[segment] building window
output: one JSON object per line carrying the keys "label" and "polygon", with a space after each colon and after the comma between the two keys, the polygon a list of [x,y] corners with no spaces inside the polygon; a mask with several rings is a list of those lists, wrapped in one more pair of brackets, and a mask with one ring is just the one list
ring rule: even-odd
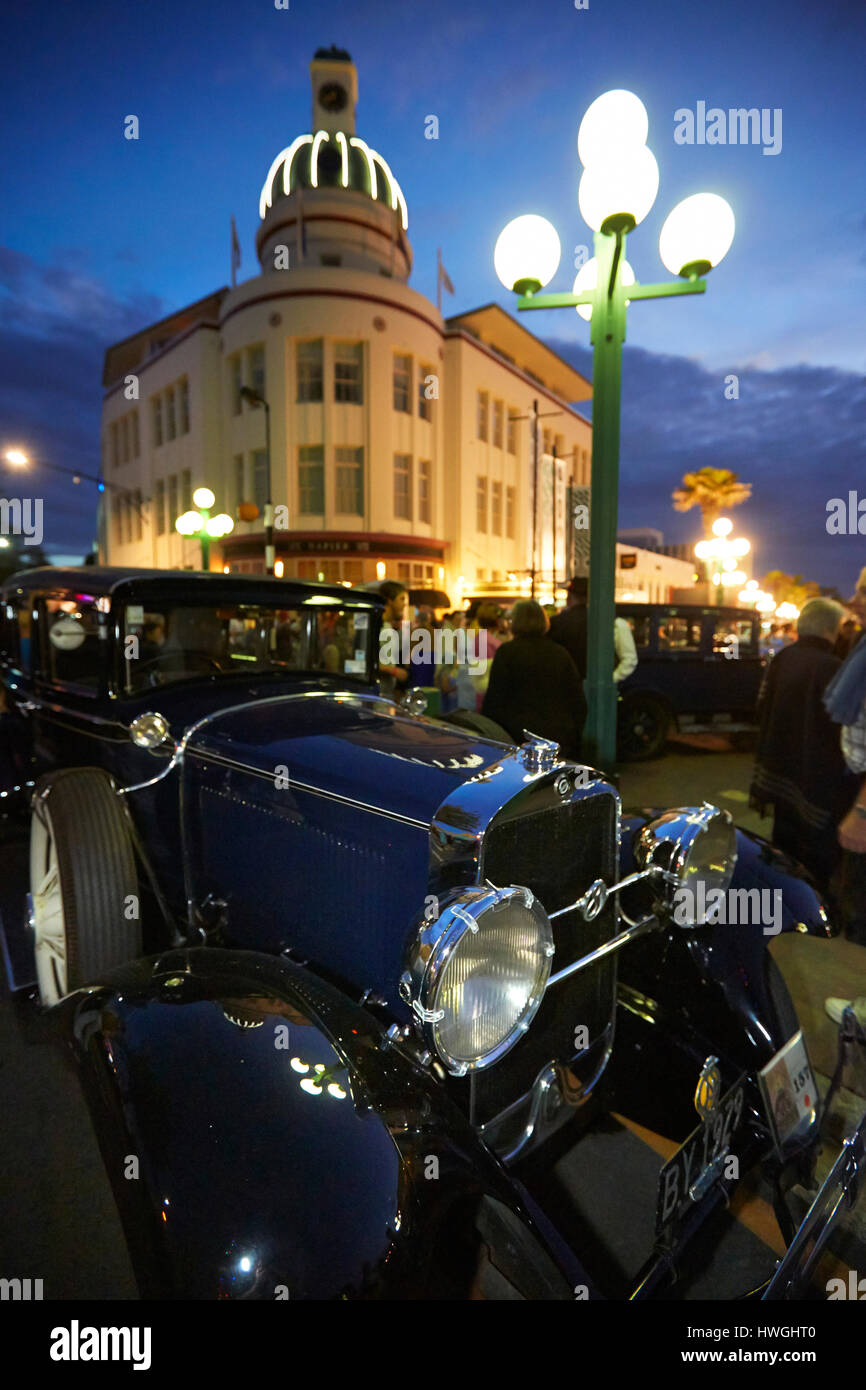
{"label": "building window", "polygon": [[190,430],[190,415],[189,382],[185,377],[179,384],[178,390],[179,396],[180,420],[180,433],[187,434]]}
{"label": "building window", "polygon": [[297,402],[323,402],[323,340],[310,340],[297,343]]}
{"label": "building window", "polygon": [[236,454],[233,459],[235,490],[236,504],[239,505],[246,500],[245,473],[245,462],[243,454]]}
{"label": "building window", "polygon": [[268,494],[268,485],[267,450],[253,450],[252,459],[253,489],[253,500],[259,509],[260,517],[263,513]]}
{"label": "building window", "polygon": [[420,460],[418,464],[418,520],[429,524],[431,520],[431,460]]}
{"label": "building window", "polygon": [[242,371],[240,355],[236,355],[229,360],[231,402],[231,411],[233,416],[241,415],[242,403],[240,392],[242,383]]}
{"label": "building window", "polygon": [[363,448],[337,446],[336,451],[336,509],[338,513],[359,516],[363,515]]}
{"label": "building window", "polygon": [[182,512],[191,510],[193,505],[192,500],[192,489],[191,470],[185,468],[180,475],[180,485],[181,507]]}
{"label": "building window", "polygon": [[393,365],[393,405],[395,410],[406,413],[411,413],[412,358],[407,355],[395,355]]}
{"label": "building window", "polygon": [[136,490],[134,495],[135,511],[135,537],[136,541],[141,541],[143,534],[143,523],[142,508],[143,500],[141,490]]}
{"label": "building window", "polygon": [[121,494],[115,492],[111,500],[111,505],[113,525],[113,535],[115,544],[120,545],[123,539],[122,532],[122,519]]}
{"label": "building window", "polygon": [[552,433],[550,429],[543,429],[542,434],[543,441],[542,450],[543,455],[548,456],[552,453]]}
{"label": "building window", "polygon": [[432,400],[427,394],[428,387],[427,378],[435,375],[429,366],[421,366],[419,370],[418,391],[418,417],[428,421],[432,420]]}
{"label": "building window", "polygon": [[495,400],[493,403],[493,442],[494,446],[501,449],[503,444],[503,422],[504,408],[502,400]]}
{"label": "building window", "polygon": [[162,399],[160,395],[153,397],[151,402],[152,408],[152,420],[154,443],[154,447],[162,446],[164,441],[163,426]]}
{"label": "building window", "polygon": [[486,533],[488,528],[488,481],[486,477],[478,476],[476,494],[476,528],[479,533]]}
{"label": "building window", "polygon": [[113,470],[118,468],[120,460],[119,443],[119,429],[118,424],[115,420],[110,427],[111,453],[111,462]]}
{"label": "building window", "polygon": [[507,451],[512,454],[516,454],[517,450],[517,412],[512,409],[508,409],[507,434]]}
{"label": "building window", "polygon": [[502,483],[494,481],[492,485],[491,506],[491,533],[496,536],[501,536],[502,532]]}
{"label": "building window", "polygon": [[170,532],[175,531],[175,523],[179,514],[178,503],[178,481],[176,473],[168,476],[168,514],[167,525]]}
{"label": "building window", "polygon": [[411,581],[411,565],[407,562],[397,562],[397,577],[398,581],[409,584]]}
{"label": "building window", "polygon": [[506,536],[510,539],[514,539],[515,535],[515,486],[508,486],[506,489]]}
{"label": "building window", "polygon": [[299,506],[301,514],[310,515],[323,515],[325,510],[324,491],[324,451],[321,445],[299,447]]}
{"label": "building window", "polygon": [[264,398],[266,391],[265,350],[263,346],[256,346],[249,350],[248,357],[248,383],[255,392]]}
{"label": "building window", "polygon": [[139,415],[137,410],[131,413],[132,452],[132,456],[137,459],[140,455]]}
{"label": "building window", "polygon": [[565,454],[565,439],[562,434],[555,435],[554,448],[555,457],[563,458]]}
{"label": "building window", "polygon": [[489,393],[484,391],[478,391],[477,396],[477,438],[483,441],[487,441],[489,436]]}
{"label": "building window", "polygon": [[155,530],[157,535],[161,535],[165,534],[166,527],[165,522],[165,487],[164,480],[160,479],[155,482],[153,505]]}
{"label": "building window", "polygon": [[133,518],[132,495],[127,492],[123,494],[124,516],[124,539],[127,544],[131,543],[133,538]]}
{"label": "building window", "polygon": [[335,401],[361,404],[363,400],[363,376],[362,343],[338,342],[335,346]]}
{"label": "building window", "polygon": [[339,255],[328,253],[324,253],[320,255],[320,264],[324,266],[330,266],[334,267],[342,265],[342,257]]}
{"label": "building window", "polygon": [[411,455],[403,454],[394,454],[394,517],[411,520],[412,516],[411,461]]}
{"label": "building window", "polygon": [[128,462],[130,458],[130,428],[128,415],[124,415],[120,422],[121,446],[121,459],[124,464]]}
{"label": "building window", "polygon": [[166,436],[169,441],[175,439],[177,431],[176,426],[175,393],[174,388],[168,388],[165,394],[166,398]]}

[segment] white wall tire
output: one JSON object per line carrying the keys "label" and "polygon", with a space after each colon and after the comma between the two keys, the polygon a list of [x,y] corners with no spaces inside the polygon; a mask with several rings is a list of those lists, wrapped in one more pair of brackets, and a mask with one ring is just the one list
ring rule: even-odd
{"label": "white wall tire", "polygon": [[51,1007],[73,990],[93,981],[103,972],[141,955],[142,945],[138,881],[133,850],[124,812],[107,774],[100,769],[66,769],[42,779],[35,790],[31,813],[30,880],[35,961],[40,997],[44,1006]]}

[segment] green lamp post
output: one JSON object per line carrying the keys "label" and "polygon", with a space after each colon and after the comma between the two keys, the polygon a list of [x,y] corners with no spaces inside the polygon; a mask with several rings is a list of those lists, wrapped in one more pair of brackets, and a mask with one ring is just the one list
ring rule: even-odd
{"label": "green lamp post", "polygon": [[501,283],[518,294],[518,310],[573,307],[590,322],[593,350],[593,435],[591,485],[586,758],[604,767],[614,763],[616,751],[616,693],[612,677],[614,666],[615,574],[618,497],[622,344],[626,333],[626,308],[630,301],[702,293],[706,287],[703,276],[725,256],[734,236],[734,214],[723,198],[705,192],[686,199],[674,208],[662,227],[659,243],[660,258],[678,280],[646,285],[638,284],[624,256],[627,234],[646,217],[655,202],[659,179],[657,162],[647,146],[648,118],[642,102],[632,93],[616,89],[597,98],[586,111],[578,133],[578,154],[584,167],[578,191],[579,210],[594,233],[595,257],[582,266],[570,293],[538,294],[556,272],[561,256],[558,233],[548,221],[531,213],[517,218],[506,226],[495,243],[494,264]]}
{"label": "green lamp post", "polygon": [[210,540],[219,538],[232,531],[234,524],[233,519],[225,513],[212,517],[209,510],[214,506],[215,496],[208,487],[200,487],[193,494],[193,501],[198,510],[191,510],[184,513],[175,520],[175,528],[179,534],[185,537],[198,537],[201,545],[201,568],[205,571],[209,571],[210,547]]}

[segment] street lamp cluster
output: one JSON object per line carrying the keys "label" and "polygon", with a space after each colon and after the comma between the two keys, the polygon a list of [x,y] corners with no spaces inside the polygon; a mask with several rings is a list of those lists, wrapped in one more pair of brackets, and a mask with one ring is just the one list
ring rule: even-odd
{"label": "street lamp cluster", "polygon": [[625,238],[650,212],[659,188],[658,164],[646,143],[649,126],[646,110],[636,94],[616,89],[597,98],[586,111],[578,132],[578,155],[583,166],[577,197],[581,214],[593,230],[595,257],[581,267],[571,293],[538,294],[556,273],[562,248],[557,231],[547,220],[531,213],[515,218],[501,232],[494,251],[494,268],[504,287],[517,293],[519,310],[573,307],[590,321],[593,350],[593,435],[591,488],[586,755],[603,765],[614,762],[616,741],[616,693],[612,678],[614,663],[615,571],[618,495],[621,365],[628,304],[637,300],[703,293],[707,285],[702,278],[729,250],[734,235],[734,215],[727,203],[715,194],[701,193],[685,199],[672,210],[662,228],[658,247],[662,262],[679,279],[661,284],[639,285],[624,256]]}
{"label": "street lamp cluster", "polygon": [[695,555],[700,560],[713,562],[712,581],[718,590],[717,600],[720,605],[723,601],[723,592],[726,587],[738,587],[744,585],[747,579],[746,573],[738,568],[737,560],[743,558],[751,549],[750,542],[744,537],[730,538],[733,523],[728,518],[720,517],[712,525],[713,539],[704,539],[695,545]]}
{"label": "street lamp cluster", "polygon": [[234,526],[233,519],[226,512],[210,517],[210,510],[215,502],[215,494],[208,487],[200,487],[193,494],[193,501],[198,510],[189,510],[176,519],[175,528],[180,535],[186,537],[198,536],[201,544],[202,570],[209,570],[209,548],[211,539],[218,539],[230,533]]}

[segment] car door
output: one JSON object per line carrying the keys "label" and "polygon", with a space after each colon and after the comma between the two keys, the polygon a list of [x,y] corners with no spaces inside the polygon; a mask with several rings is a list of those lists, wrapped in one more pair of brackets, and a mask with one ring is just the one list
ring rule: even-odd
{"label": "car door", "polygon": [[728,609],[704,611],[703,652],[704,667],[711,675],[708,696],[713,713],[723,713],[750,718],[754,717],[763,666],[758,644],[758,621],[752,613]]}

